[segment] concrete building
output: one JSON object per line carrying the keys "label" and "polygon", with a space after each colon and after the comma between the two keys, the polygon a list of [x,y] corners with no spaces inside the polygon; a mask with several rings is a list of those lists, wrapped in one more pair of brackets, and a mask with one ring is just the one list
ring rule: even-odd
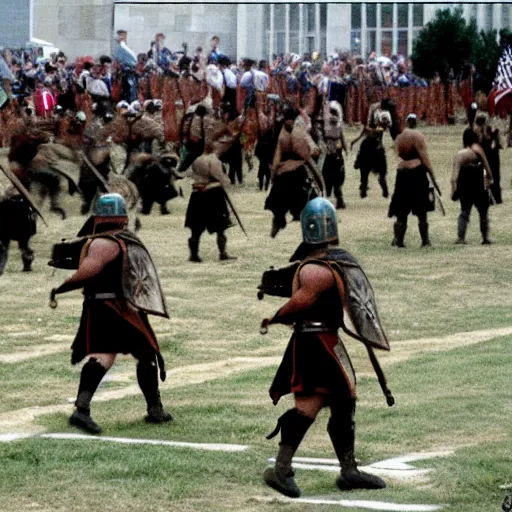
{"label": "concrete building", "polygon": [[[112,52],[114,32],[121,28],[129,31],[128,42],[135,52],[147,52],[156,32],[163,32],[167,36],[166,45],[173,50],[181,49],[182,42],[187,42],[191,52],[200,44],[207,51],[212,34],[221,37],[221,50],[232,58],[238,59],[244,56],[270,58],[275,54],[293,52],[298,53],[318,51],[324,54],[339,49],[366,56],[372,51],[386,55],[411,53],[414,39],[423,26],[434,17],[437,9],[446,7],[455,8],[455,4],[391,3],[368,3],[336,4],[308,2],[287,4],[250,2],[242,4],[221,2],[209,3],[169,3],[165,1],[91,0],[0,0],[0,45],[12,45],[33,36],[53,43],[73,58],[79,55],[99,55]],[[511,28],[511,4],[467,3],[461,5],[466,19],[476,18],[479,29]]]}

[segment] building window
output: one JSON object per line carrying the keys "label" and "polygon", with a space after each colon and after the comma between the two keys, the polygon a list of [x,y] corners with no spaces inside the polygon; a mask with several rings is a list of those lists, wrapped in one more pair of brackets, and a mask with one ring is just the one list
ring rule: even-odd
{"label": "building window", "polygon": [[477,4],[470,4],[468,7],[468,13],[469,19],[473,19],[472,18],[476,20],[477,16]]}
{"label": "building window", "polygon": [[398,51],[398,55],[404,56],[407,57],[408,55],[408,32],[404,30],[402,30],[398,32],[398,43],[397,47]]}
{"label": "building window", "polygon": [[285,54],[285,33],[283,32],[277,32],[276,35],[276,45],[275,50],[278,55],[283,54]]}
{"label": "building window", "polygon": [[381,55],[389,57],[391,57],[392,53],[392,32],[390,31],[382,31],[381,36]]}
{"label": "building window", "polygon": [[406,3],[399,3],[397,7],[398,9],[398,15],[397,26],[400,28],[407,28],[408,26],[408,11],[409,5]]}
{"label": "building window", "polygon": [[316,52],[315,43],[315,38],[314,36],[311,36],[307,37],[307,49],[308,53],[313,53],[315,50]]}
{"label": "building window", "polygon": [[510,28],[510,6],[507,4],[503,4],[502,7],[502,12],[501,16],[502,26],[504,28]]}
{"label": "building window", "polygon": [[361,4],[359,3],[357,4],[351,4],[351,27],[353,30],[356,29],[360,29],[361,27]]}
{"label": "building window", "polygon": [[310,32],[314,32],[316,28],[315,27],[315,5],[310,3],[306,5],[307,23],[307,30]]}
{"label": "building window", "polygon": [[391,4],[381,4],[381,24],[382,28],[392,28],[393,26],[393,5]]}
{"label": "building window", "polygon": [[484,7],[485,11],[484,21],[484,25],[483,29],[487,31],[492,30],[493,24],[493,4],[489,4],[491,5],[485,5]]}
{"label": "building window", "polygon": [[327,4],[320,4],[320,27],[321,31],[325,31],[327,27]]}
{"label": "building window", "polygon": [[355,55],[360,55],[361,53],[361,30],[352,30],[351,33],[351,53]]}
{"label": "building window", "polygon": [[367,27],[370,28],[376,28],[377,24],[377,19],[376,15],[377,9],[377,4],[373,3],[369,3],[366,5],[367,17]]}
{"label": "building window", "polygon": [[300,19],[299,12],[300,7],[299,4],[290,4],[290,31],[294,31],[299,32],[299,23]]}
{"label": "building window", "polygon": [[274,4],[274,26],[276,30],[284,30],[286,18],[285,9],[285,5],[283,4]]}
{"label": "building window", "polygon": [[368,30],[366,35],[367,37],[367,46],[366,46],[368,56],[372,51],[377,51],[376,44],[376,30]]}
{"label": "building window", "polygon": [[424,23],[424,19],[423,16],[424,12],[424,8],[423,4],[413,4],[413,26],[416,27],[423,27]]}

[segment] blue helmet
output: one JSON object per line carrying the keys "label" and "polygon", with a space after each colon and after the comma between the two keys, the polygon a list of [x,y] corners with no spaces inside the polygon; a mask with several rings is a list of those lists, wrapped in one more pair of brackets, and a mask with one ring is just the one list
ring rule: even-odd
{"label": "blue helmet", "polygon": [[114,217],[126,217],[127,215],[126,204],[124,199],[119,193],[108,193],[100,196],[96,202],[94,209],[94,216],[103,218]]}
{"label": "blue helmet", "polygon": [[315,245],[338,242],[338,234],[336,212],[331,202],[326,199],[321,197],[317,197],[306,204],[301,214],[301,222],[303,238],[304,243]]}

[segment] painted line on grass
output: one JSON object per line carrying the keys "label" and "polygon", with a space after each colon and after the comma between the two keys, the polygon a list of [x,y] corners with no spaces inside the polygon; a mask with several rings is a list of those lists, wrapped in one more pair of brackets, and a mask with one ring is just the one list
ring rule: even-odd
{"label": "painted line on grass", "polygon": [[[397,479],[403,479],[418,478],[432,471],[431,469],[425,468],[418,469],[407,462],[426,460],[437,457],[444,457],[454,454],[454,449],[434,452],[417,452],[376,462],[368,465],[358,467],[362,470],[378,476],[386,476]],[[318,470],[332,472],[340,472],[340,466],[337,459],[302,457],[295,457],[292,462],[295,469]],[[267,460],[271,463],[275,463],[275,458],[271,458]]]}
{"label": "painted line on grass", "polygon": [[446,505],[401,504],[385,502],[365,500],[329,499],[305,498],[268,497],[267,497],[254,497],[253,499],[259,502],[266,503],[284,503],[288,504],[295,503],[301,503],[319,505],[337,505],[348,508],[358,508],[362,509],[392,512],[431,512],[443,509]]}
{"label": "painted line on grass", "polygon": [[0,435],[0,442],[9,442],[32,437],[50,439],[73,440],[96,440],[112,442],[123,444],[152,445],[158,445],[182,448],[189,448],[208,451],[235,452],[241,452],[247,450],[250,446],[244,445],[213,443],[198,443],[158,440],[159,439],[140,439],[104,436],[95,436],[83,434],[67,433],[55,433],[35,435],[15,433],[6,434]]}

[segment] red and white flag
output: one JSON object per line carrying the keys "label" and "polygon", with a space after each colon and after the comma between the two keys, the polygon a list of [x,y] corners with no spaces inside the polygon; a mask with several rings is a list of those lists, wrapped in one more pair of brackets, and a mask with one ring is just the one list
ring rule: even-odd
{"label": "red and white flag", "polygon": [[501,112],[507,113],[512,111],[512,49],[510,45],[507,45],[503,51],[502,55],[499,59],[497,72],[493,87],[488,97],[488,104],[489,114],[492,116]]}

